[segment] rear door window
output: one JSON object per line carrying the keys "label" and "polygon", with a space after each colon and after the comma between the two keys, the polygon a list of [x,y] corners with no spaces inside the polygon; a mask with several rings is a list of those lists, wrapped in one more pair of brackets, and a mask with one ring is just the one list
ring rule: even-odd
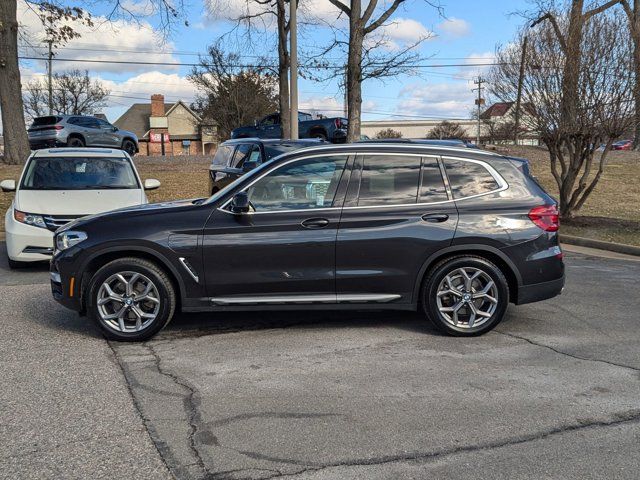
{"label": "rear door window", "polygon": [[436,158],[430,157],[424,157],[422,161],[422,165],[420,193],[420,203],[427,203],[447,201],[448,197],[442,175],[440,167]]}
{"label": "rear door window", "polygon": [[212,164],[219,167],[223,168],[229,165],[231,158],[235,148],[235,146],[226,145],[222,145],[218,147],[218,148],[212,160]]}
{"label": "rear door window", "polygon": [[495,178],[482,164],[474,162],[444,158],[444,162],[447,174],[454,199],[458,199],[490,192],[498,189],[499,185]]}
{"label": "rear door window", "polygon": [[242,168],[242,166],[249,156],[252,150],[253,144],[241,144],[237,146],[233,159],[231,163],[232,167],[237,168]]}
{"label": "rear door window", "polygon": [[371,206],[411,204],[417,202],[420,174],[421,157],[417,156],[389,155],[362,155],[363,164],[358,201],[358,206]]}

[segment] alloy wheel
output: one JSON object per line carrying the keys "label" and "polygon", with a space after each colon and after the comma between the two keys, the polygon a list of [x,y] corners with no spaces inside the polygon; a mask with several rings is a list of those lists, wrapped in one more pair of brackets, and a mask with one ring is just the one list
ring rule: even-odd
{"label": "alloy wheel", "polygon": [[452,271],[444,277],[438,286],[436,304],[441,316],[452,326],[465,329],[469,329],[481,326],[490,320],[498,307],[498,287],[492,278],[483,270],[473,267],[462,267]]}
{"label": "alloy wheel", "polygon": [[116,331],[124,333],[137,332],[143,330],[153,323],[160,311],[160,297],[156,285],[146,276],[138,272],[124,271],[112,275],[103,282],[98,291],[97,298],[97,310],[103,324]]}

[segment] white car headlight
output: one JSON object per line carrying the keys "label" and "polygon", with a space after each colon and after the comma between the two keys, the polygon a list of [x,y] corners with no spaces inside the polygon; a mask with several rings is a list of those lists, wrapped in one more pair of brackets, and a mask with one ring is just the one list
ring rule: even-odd
{"label": "white car headlight", "polygon": [[57,250],[62,251],[67,249],[87,239],[87,235],[86,232],[69,230],[56,235],[56,246]]}
{"label": "white car headlight", "polygon": [[14,208],[13,216],[16,221],[22,223],[33,226],[48,229],[43,217],[40,215],[23,212],[18,210]]}

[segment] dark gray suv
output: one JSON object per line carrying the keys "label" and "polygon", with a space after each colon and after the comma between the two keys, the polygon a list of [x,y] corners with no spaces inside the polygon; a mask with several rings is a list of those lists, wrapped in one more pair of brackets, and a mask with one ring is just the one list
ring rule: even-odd
{"label": "dark gray suv", "polygon": [[35,118],[28,130],[29,143],[32,150],[54,147],[107,147],[125,150],[131,157],[138,152],[138,137],[132,132],[118,129],[105,120],[93,116],[71,115],[52,115]]}
{"label": "dark gray suv", "polygon": [[564,266],[558,240],[558,213],[555,202],[529,174],[526,161],[479,150],[415,144],[363,144],[309,147],[276,157],[247,173],[209,198],[137,207],[80,219],[57,231],[51,269],[53,297],[64,305],[92,317],[108,337],[120,340],[143,340],[151,337],[168,323],[177,308],[183,311],[209,311],[287,309],[386,309],[422,311],[440,330],[453,335],[476,335],[489,331],[501,321],[509,303],[523,304],[557,296],[564,286]]}

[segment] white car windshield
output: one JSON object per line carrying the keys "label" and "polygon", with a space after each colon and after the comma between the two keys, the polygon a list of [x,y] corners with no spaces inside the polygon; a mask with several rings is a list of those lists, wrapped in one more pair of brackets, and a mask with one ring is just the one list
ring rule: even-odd
{"label": "white car windshield", "polygon": [[139,184],[129,159],[117,157],[74,157],[48,157],[32,158],[27,168],[20,188],[26,190],[78,190],[121,189],[136,189],[140,188]]}

